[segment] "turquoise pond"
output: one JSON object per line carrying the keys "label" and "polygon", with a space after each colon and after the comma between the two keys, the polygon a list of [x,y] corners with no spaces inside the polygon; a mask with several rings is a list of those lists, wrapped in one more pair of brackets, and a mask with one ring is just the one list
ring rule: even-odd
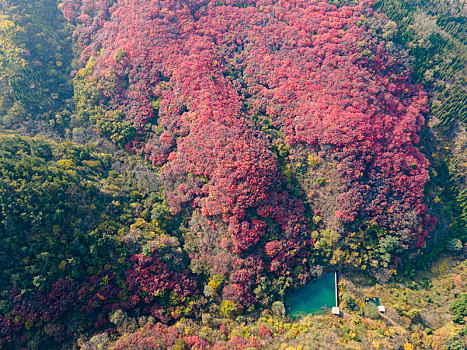
{"label": "turquoise pond", "polygon": [[286,296],[287,314],[293,319],[297,319],[305,316],[309,314],[317,315],[318,314],[326,314],[335,305],[335,286],[334,273],[328,273],[312,281],[300,289],[290,293]]}

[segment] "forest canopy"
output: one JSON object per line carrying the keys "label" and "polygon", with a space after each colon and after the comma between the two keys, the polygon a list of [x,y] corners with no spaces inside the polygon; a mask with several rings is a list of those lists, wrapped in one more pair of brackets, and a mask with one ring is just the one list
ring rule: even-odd
{"label": "forest canopy", "polygon": [[[464,254],[466,241],[467,191],[465,174],[465,17],[457,2],[417,0],[410,4],[397,0],[224,0],[45,0],[0,0],[0,349],[64,349],[79,346],[83,349],[242,349],[279,348],[278,339],[303,339],[318,329],[337,333],[344,343],[373,344],[374,331],[397,346],[411,349],[404,328],[426,340],[424,327],[437,323],[421,314],[402,293],[422,287],[419,303],[433,304],[436,288],[425,280],[390,289],[404,301],[394,306],[400,326],[391,334],[374,306],[360,305],[361,294],[350,282],[341,301],[345,310],[352,313],[352,322],[307,319],[306,324],[285,319],[285,294],[332,270],[358,275],[361,280],[382,283],[414,276],[415,267],[428,269],[430,261],[444,252]],[[460,328],[465,321],[462,265],[444,289],[463,298],[444,307],[455,324],[443,339],[450,350],[462,343]]]}
{"label": "forest canopy", "polygon": [[[375,16],[370,2],[339,6],[317,1],[277,2],[266,1],[233,3],[211,2],[121,2],[64,1],[63,10],[67,19],[76,26],[75,35],[82,51],[81,58],[84,67],[74,78],[78,114],[106,133],[106,123],[111,122],[117,135],[127,135],[120,130],[128,120],[137,133],[125,145],[158,167],[172,215],[185,213],[200,221],[204,239],[198,244],[210,246],[202,256],[199,249],[192,250],[213,274],[229,274],[232,283],[223,292],[245,305],[257,300],[246,285],[235,277],[235,269],[259,258],[262,262],[250,277],[258,280],[267,273],[290,277],[295,284],[309,279],[309,269],[315,262],[311,255],[315,243],[327,230],[336,231],[337,253],[346,257],[334,258],[365,268],[386,268],[396,265],[395,254],[409,248],[421,247],[435,222],[426,212],[423,188],[428,179],[428,162],[417,148],[418,136],[427,107],[427,96],[421,86],[411,84],[408,56],[391,42],[375,35],[374,25],[387,26],[391,23],[385,18],[366,20]],[[357,252],[361,236],[371,235],[381,254]],[[290,272],[304,261],[310,266],[299,274]]]}

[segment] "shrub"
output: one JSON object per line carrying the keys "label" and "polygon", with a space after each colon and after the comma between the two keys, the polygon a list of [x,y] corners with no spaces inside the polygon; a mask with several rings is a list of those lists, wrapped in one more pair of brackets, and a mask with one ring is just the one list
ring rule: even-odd
{"label": "shrub", "polygon": [[409,317],[410,318],[412,322],[417,323],[421,322],[421,313],[419,309],[411,309],[406,313],[407,317]]}
{"label": "shrub", "polygon": [[357,306],[355,298],[350,295],[346,293],[342,295],[342,300],[344,307],[350,310],[355,310]]}
{"label": "shrub", "polygon": [[465,320],[463,316],[458,314],[457,314],[453,316],[452,320],[453,322],[461,325],[465,324]]}
{"label": "shrub", "polygon": [[458,299],[453,302],[452,303],[450,307],[451,312],[457,315],[466,316],[467,316],[467,294],[462,294]]}
{"label": "shrub", "polygon": [[171,350],[185,350],[187,349],[187,345],[185,341],[183,339],[179,339],[174,345]]}
{"label": "shrub", "polygon": [[285,316],[285,308],[284,304],[280,301],[276,301],[272,303],[271,310],[272,313],[277,316]]}
{"label": "shrub", "polygon": [[447,350],[465,350],[465,342],[464,340],[459,338],[460,337],[455,337],[453,338],[449,338],[445,343]]}
{"label": "shrub", "polygon": [[372,319],[377,319],[381,318],[380,311],[379,313],[378,308],[375,303],[369,302],[368,304],[364,306],[363,310],[364,316],[368,317]]}
{"label": "shrub", "polygon": [[223,300],[221,304],[221,306],[220,310],[223,315],[227,317],[232,317],[238,312],[238,308],[236,304],[234,302],[227,300]]}

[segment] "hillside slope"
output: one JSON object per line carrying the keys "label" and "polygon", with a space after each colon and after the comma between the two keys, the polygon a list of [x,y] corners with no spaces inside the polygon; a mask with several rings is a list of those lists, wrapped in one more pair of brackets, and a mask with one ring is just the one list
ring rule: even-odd
{"label": "hillside slope", "polygon": [[[210,1],[206,0],[62,0],[0,0],[0,349],[361,349],[465,349],[467,216],[465,100],[465,8],[460,1],[249,0]],[[341,272],[340,301],[343,316],[310,316],[294,322],[284,315],[290,291],[331,270]],[[386,316],[361,302],[365,297],[377,295],[387,307]]]}

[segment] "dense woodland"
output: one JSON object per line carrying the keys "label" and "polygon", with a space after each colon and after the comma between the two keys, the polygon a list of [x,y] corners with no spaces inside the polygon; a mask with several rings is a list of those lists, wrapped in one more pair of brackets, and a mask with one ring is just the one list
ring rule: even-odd
{"label": "dense woodland", "polygon": [[[0,349],[353,349],[465,349],[467,308],[467,269],[465,261],[467,237],[467,180],[466,7],[461,1],[229,0],[149,0],[0,0]],[[311,316],[294,322],[285,315],[284,299],[288,292],[335,268],[342,272],[340,300],[345,317]],[[364,297],[376,293],[389,302],[386,316],[361,302]]]}

